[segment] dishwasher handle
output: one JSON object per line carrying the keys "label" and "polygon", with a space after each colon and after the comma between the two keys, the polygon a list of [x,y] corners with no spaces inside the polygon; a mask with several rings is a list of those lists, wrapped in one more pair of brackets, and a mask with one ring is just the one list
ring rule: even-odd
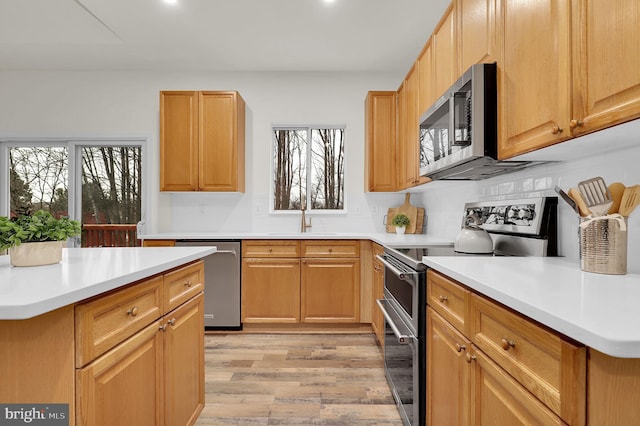
{"label": "dishwasher handle", "polygon": [[237,256],[237,253],[235,249],[231,249],[233,250],[215,250],[217,251],[213,254],[232,254],[233,256]]}

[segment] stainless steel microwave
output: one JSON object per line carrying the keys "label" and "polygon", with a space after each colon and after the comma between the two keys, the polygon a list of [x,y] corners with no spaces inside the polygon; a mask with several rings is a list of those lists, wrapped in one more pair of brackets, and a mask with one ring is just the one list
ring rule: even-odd
{"label": "stainless steel microwave", "polygon": [[472,65],[423,115],[420,120],[419,142],[420,146],[420,175],[428,177],[433,180],[478,180],[522,169],[538,163],[522,161],[497,161],[497,94],[496,63]]}

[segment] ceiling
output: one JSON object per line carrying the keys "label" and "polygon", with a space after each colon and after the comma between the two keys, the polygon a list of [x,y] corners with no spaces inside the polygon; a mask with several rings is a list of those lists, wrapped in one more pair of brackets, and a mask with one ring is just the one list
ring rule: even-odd
{"label": "ceiling", "polygon": [[323,0],[177,0],[177,4],[169,5],[162,0],[0,0],[0,70],[129,70],[216,71],[321,71],[352,72],[374,71],[406,73],[451,0],[336,0],[329,5]]}

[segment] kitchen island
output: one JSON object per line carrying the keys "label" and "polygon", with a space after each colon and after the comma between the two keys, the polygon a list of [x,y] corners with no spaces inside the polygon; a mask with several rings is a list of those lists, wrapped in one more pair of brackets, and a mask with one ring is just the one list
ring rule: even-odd
{"label": "kitchen island", "polygon": [[8,256],[0,256],[0,356],[4,360],[0,365],[0,403],[21,403],[27,411],[30,404],[68,404],[68,424],[191,424],[204,405],[204,372],[202,297],[204,287],[201,258],[214,253],[216,247],[189,247],[185,248],[102,248],[64,249],[62,261],[58,264],[37,267],[15,268],[10,266]]}

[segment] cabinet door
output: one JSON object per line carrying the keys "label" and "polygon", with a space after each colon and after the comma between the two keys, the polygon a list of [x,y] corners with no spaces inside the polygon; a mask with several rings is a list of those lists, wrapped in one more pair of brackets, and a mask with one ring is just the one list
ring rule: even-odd
{"label": "cabinet door", "polygon": [[302,262],[301,291],[301,314],[303,322],[359,323],[360,279],[360,259],[320,259],[304,258]]}
{"label": "cabinet door", "polygon": [[419,127],[418,104],[418,77],[417,66],[414,65],[404,81],[403,90],[404,112],[403,121],[398,124],[403,127],[402,138],[398,138],[398,157],[399,185],[400,189],[410,188],[418,184],[419,152]]}
{"label": "cabinet door", "polygon": [[374,244],[373,249],[373,277],[372,324],[372,328],[377,338],[380,345],[384,346],[384,317],[376,301],[383,298],[384,280],[384,265],[374,256],[377,254],[381,254],[383,251],[381,245]]}
{"label": "cabinet door", "polygon": [[242,260],[242,304],[241,313],[243,323],[298,323],[300,319],[300,260],[283,258],[247,258]]}
{"label": "cabinet door", "polygon": [[160,191],[194,191],[198,189],[198,92],[190,91],[160,92]]}
{"label": "cabinet door", "polygon": [[640,117],[640,30],[640,5],[639,1],[619,0],[612,0],[604,2],[597,0],[575,0],[573,12],[573,29],[574,87],[573,95],[574,121],[570,122],[575,136]]}
{"label": "cabinet door", "polygon": [[200,189],[206,191],[244,191],[244,127],[245,106],[244,102],[237,92],[201,92],[200,96],[199,171],[199,181]]}
{"label": "cabinet door", "polygon": [[427,425],[470,425],[469,413],[470,409],[470,391],[471,367],[468,361],[467,356],[471,343],[451,325],[429,307],[427,315],[427,366],[426,370],[427,384]]}
{"label": "cabinet door", "polygon": [[202,292],[199,295],[167,314],[162,320],[164,328],[163,342],[164,350],[164,412],[166,425],[182,425],[193,424],[204,406],[204,296]]}
{"label": "cabinet door", "polygon": [[433,57],[434,69],[434,90],[436,99],[443,95],[446,90],[453,84],[460,75],[457,50],[456,37],[456,14],[455,0],[453,0],[449,7],[445,12],[434,32],[432,38]]}
{"label": "cabinet door", "polygon": [[471,353],[473,370],[472,377],[472,400],[471,424],[478,425],[563,425],[562,420],[552,412],[541,402],[526,390],[489,358],[472,345]]}
{"label": "cabinet door", "polygon": [[460,71],[464,72],[473,65],[479,63],[484,63],[497,62],[499,54],[497,43],[498,43],[498,31],[496,8],[498,0],[457,0],[458,26],[458,36],[460,48]]}
{"label": "cabinet door", "polygon": [[159,330],[160,322],[156,321],[132,337],[86,366],[76,371],[77,415],[77,424],[88,425],[145,425],[154,426],[164,424],[163,413],[163,396],[162,363],[163,359],[162,334]]}
{"label": "cabinet door", "polygon": [[392,91],[385,92],[369,92],[365,102],[365,145],[366,191],[392,192],[397,189],[396,173],[396,93]]}
{"label": "cabinet door", "polygon": [[426,112],[429,107],[436,101],[436,97],[434,89],[432,51],[431,40],[429,40],[424,47],[417,59],[418,67],[418,113],[419,117]]}
{"label": "cabinet door", "polygon": [[499,127],[498,156],[503,159],[544,147],[561,141],[571,137],[568,127],[570,114],[570,85],[571,79],[569,38],[570,22],[570,0],[544,1],[534,1],[504,0],[503,5],[504,22],[503,53],[504,57],[502,70],[499,69]]}

